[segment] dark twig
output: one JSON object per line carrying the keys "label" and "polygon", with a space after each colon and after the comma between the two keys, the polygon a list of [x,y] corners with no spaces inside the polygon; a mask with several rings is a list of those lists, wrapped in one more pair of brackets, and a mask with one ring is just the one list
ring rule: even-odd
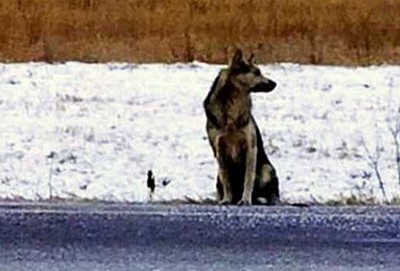
{"label": "dark twig", "polygon": [[381,155],[382,150],[379,143],[379,139],[378,141],[375,148],[375,154],[372,154],[370,150],[364,140],[362,138],[361,143],[367,156],[366,158],[367,162],[371,167],[373,169],[377,179],[379,183],[379,187],[386,201],[388,201],[388,199],[386,193],[385,188],[379,167],[379,163]]}
{"label": "dark twig", "polygon": [[400,186],[400,106],[398,109],[398,116],[395,116],[395,123],[394,127],[389,124],[389,129],[394,141],[395,145],[395,159],[397,168],[397,172],[398,182]]}

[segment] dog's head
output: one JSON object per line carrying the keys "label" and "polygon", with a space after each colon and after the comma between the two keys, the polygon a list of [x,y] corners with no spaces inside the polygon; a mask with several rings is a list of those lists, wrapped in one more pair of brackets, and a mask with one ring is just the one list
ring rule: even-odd
{"label": "dog's head", "polygon": [[249,92],[269,92],[273,90],[276,86],[275,82],[262,75],[260,69],[253,64],[253,59],[254,55],[251,55],[248,60],[244,60],[242,51],[238,49],[235,53],[230,61],[228,68],[222,71],[222,75],[232,83],[236,88],[248,91]]}

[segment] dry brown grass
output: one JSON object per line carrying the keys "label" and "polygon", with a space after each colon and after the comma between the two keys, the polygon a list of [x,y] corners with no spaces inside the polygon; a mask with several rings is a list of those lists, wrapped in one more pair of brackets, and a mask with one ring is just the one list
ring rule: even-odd
{"label": "dry brown grass", "polygon": [[246,50],[255,52],[259,62],[279,62],[284,61],[304,63],[347,64],[400,63],[400,1],[395,0],[201,0],[19,0],[0,0],[0,61],[50,61],[77,60],[91,62],[118,61],[153,62],[169,62],[198,60],[212,62],[225,62],[228,48],[238,46]]}

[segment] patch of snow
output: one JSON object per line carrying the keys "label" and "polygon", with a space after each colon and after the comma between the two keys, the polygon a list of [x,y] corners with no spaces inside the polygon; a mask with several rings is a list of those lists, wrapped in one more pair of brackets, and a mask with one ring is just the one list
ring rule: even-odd
{"label": "patch of snow", "polygon": [[[146,202],[150,199],[146,184],[147,170],[152,169],[157,180],[154,200],[161,201],[190,198],[197,199],[213,198],[215,194],[215,179],[217,167],[207,140],[202,103],[221,66],[195,62],[190,64],[149,64],[139,65],[124,63],[92,64],[70,62],[56,65],[40,63],[0,64],[0,198],[46,199],[50,197]],[[285,63],[259,66],[262,71],[279,84],[271,94],[253,94],[253,112],[262,133],[265,147],[278,172],[282,200],[288,202],[324,202],[362,193],[371,194],[379,200],[383,200],[374,172],[367,162],[364,144],[373,154],[377,146],[381,154],[379,166],[388,196],[392,198],[400,196],[400,185],[397,180],[395,161],[395,146],[388,128],[399,117],[400,93],[400,66],[344,67],[300,65]]]}

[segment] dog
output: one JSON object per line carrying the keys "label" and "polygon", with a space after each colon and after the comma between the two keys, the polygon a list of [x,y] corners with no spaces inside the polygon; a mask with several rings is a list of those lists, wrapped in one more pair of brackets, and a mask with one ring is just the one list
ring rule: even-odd
{"label": "dog", "polygon": [[220,204],[236,204],[240,205],[263,204],[275,205],[279,200],[279,194],[278,179],[276,171],[265,152],[260,131],[251,112],[252,103],[250,93],[263,92],[271,92],[276,86],[275,82],[263,76],[260,70],[253,63],[253,54],[248,60],[244,60],[242,51],[238,49],[231,59],[228,67],[221,70],[215,80],[203,104],[207,119],[206,128],[208,139],[218,164],[217,189]]}

